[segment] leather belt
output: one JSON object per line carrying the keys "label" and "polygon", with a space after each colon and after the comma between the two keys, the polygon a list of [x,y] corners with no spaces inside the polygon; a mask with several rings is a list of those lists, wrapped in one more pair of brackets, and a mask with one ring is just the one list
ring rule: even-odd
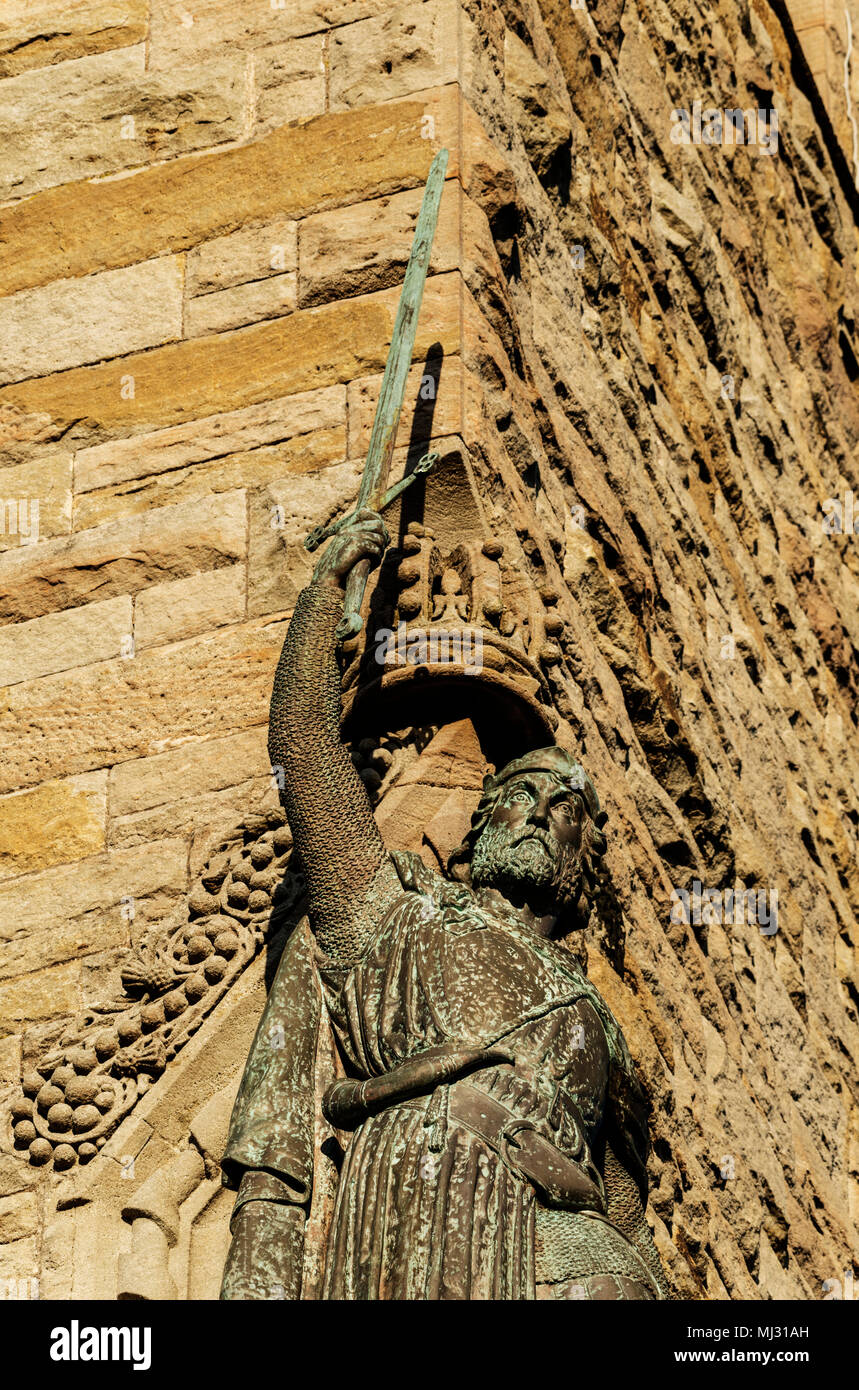
{"label": "leather belt", "polygon": [[[467,1128],[491,1146],[510,1170],[530,1182],[547,1205],[576,1210],[589,1210],[605,1213],[606,1206],[601,1179],[594,1165],[585,1157],[581,1162],[569,1157],[550,1140],[532,1120],[518,1116],[486,1092],[466,1081],[460,1081],[451,1087],[448,1102],[448,1119]],[[579,1123],[577,1152],[584,1153],[586,1148]],[[571,1103],[567,1097],[568,1122]]]}
{"label": "leather belt", "polygon": [[405,1060],[382,1077],[338,1080],[327,1089],[322,1102],[323,1114],[334,1127],[353,1128],[369,1115],[398,1105],[423,1110],[432,1150],[440,1148],[445,1124],[451,1120],[475,1133],[497,1152],[509,1170],[533,1184],[546,1205],[566,1209],[606,1212],[606,1205],[601,1176],[589,1159],[580,1112],[572,1098],[558,1085],[550,1107],[538,1115],[524,1116],[463,1076],[465,1069],[514,1061],[505,1049],[445,1044]]}

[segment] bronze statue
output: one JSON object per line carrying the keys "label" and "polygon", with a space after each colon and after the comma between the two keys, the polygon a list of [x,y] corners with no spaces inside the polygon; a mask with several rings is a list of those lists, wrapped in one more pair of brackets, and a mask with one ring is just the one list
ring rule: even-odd
{"label": "bronze statue", "polygon": [[282,769],[282,798],[306,878],[311,933],[296,929],[287,943],[237,1098],[224,1166],[226,1183],[239,1188],[221,1297],[359,1299],[660,1299],[669,1295],[645,1217],[646,1107],[620,1027],[564,941],[586,922],[596,863],[606,847],[597,792],[579,763],[557,746],[528,752],[488,778],[470,831],[443,878],[413,854],[390,854],[382,841],[367,794],[341,738],[336,632],[343,616],[345,587],[353,567],[378,564],[389,538],[377,513],[364,509],[332,539],[295,607],[275,679],[269,737],[272,765]]}

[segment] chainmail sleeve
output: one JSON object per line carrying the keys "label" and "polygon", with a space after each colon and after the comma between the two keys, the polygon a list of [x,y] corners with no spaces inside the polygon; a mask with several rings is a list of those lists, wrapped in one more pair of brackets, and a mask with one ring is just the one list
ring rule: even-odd
{"label": "chainmail sleeve", "polygon": [[335,629],[343,613],[344,593],[333,585],[313,583],[300,593],[288,630],[275,677],[271,702],[268,746],[272,768],[281,786],[281,798],[307,878],[310,922],[323,951],[339,962],[351,962],[359,957],[393,894],[403,891],[376,824],[366,791],[340,738],[340,679],[335,656]]}
{"label": "chainmail sleeve", "polygon": [[605,1158],[605,1171],[604,1175],[608,1215],[621,1232],[635,1245],[649,1269],[662,1299],[668,1299],[672,1297],[645,1215],[639,1188],[607,1144]]}

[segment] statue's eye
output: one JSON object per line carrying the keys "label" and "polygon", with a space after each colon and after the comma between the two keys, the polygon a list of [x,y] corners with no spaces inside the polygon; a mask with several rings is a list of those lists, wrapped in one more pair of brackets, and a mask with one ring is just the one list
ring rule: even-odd
{"label": "statue's eye", "polygon": [[513,802],[526,803],[532,800],[531,794],[526,789],[522,788],[515,791],[511,794],[510,800]]}
{"label": "statue's eye", "polygon": [[567,819],[572,819],[573,815],[573,806],[570,801],[565,800],[555,804],[554,808],[555,812]]}

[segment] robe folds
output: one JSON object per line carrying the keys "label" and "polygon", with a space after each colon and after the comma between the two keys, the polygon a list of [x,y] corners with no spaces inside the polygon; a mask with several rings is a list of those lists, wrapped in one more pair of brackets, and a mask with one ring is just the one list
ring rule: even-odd
{"label": "robe folds", "polygon": [[516,1064],[485,1067],[467,1078],[518,1113],[544,1118],[560,1088],[575,1103],[589,1156],[607,1139],[646,1197],[646,1108],[621,1031],[606,1004],[563,945],[540,936],[511,909],[502,913],[480,906],[471,890],[427,868],[416,854],[395,854],[403,889],[358,961],[346,966],[320,954],[305,918],[286,944],[236,1099],[223,1166],[225,1185],[236,1188],[245,1168],[277,1173],[307,1212],[301,1298],[360,1299],[531,1299],[537,1295],[541,1208],[533,1186],[481,1135],[450,1116],[450,1085],[370,1114],[351,1132],[336,1132],[322,1116],[321,1097],[328,1085],[341,1076],[380,1076],[433,1047],[466,1042],[508,1048]]}

